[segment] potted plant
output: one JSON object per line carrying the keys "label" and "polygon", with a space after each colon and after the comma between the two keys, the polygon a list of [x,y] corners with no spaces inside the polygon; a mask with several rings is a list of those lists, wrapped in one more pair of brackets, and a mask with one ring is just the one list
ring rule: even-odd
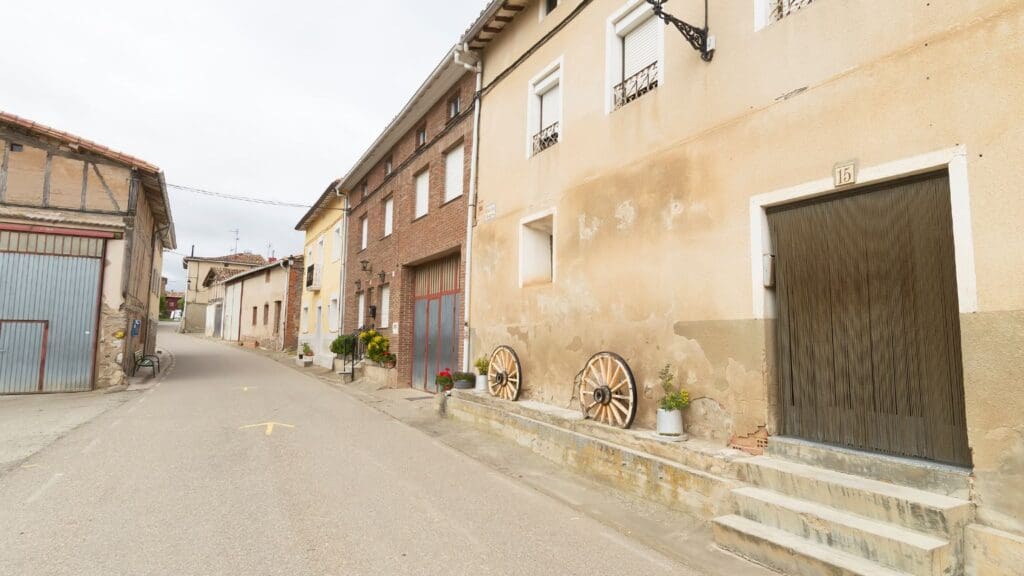
{"label": "potted plant", "polygon": [[681,410],[689,404],[689,396],[687,391],[673,385],[674,377],[670,364],[666,364],[659,372],[658,376],[665,395],[660,401],[657,416],[657,434],[665,436],[679,437],[684,434]]}
{"label": "potted plant", "polygon": [[474,364],[477,371],[476,382],[476,390],[481,391],[485,391],[487,388],[487,375],[489,368],[489,359],[485,356],[481,356],[476,360]]}
{"label": "potted plant", "polygon": [[390,352],[385,355],[383,359],[383,363],[384,367],[389,368],[395,368],[397,362],[397,358],[395,354]]}
{"label": "potted plant", "polygon": [[454,388],[462,390],[470,390],[475,388],[476,375],[470,372],[456,372],[453,374]]}
{"label": "potted plant", "polygon": [[314,356],[314,352],[308,343],[302,343],[302,354],[300,355],[300,359],[304,357],[308,357],[312,358]]}
{"label": "potted plant", "polygon": [[367,357],[372,361],[380,365],[385,365],[386,360],[390,357],[390,342],[388,338],[378,334],[368,341],[366,348]]}
{"label": "potted plant", "polygon": [[341,358],[352,354],[355,349],[356,343],[356,336],[349,334],[344,334],[338,336],[331,344],[331,352],[335,354],[338,358]]}
{"label": "potted plant", "polygon": [[438,392],[445,392],[451,389],[453,385],[453,378],[451,370],[447,368],[438,373],[435,378],[435,382]]}

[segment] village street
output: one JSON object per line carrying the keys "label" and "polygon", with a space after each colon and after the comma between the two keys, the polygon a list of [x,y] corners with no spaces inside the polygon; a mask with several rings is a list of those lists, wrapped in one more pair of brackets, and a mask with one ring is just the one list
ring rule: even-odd
{"label": "village street", "polygon": [[[166,324],[159,329],[161,346],[175,355],[172,364],[148,391],[119,393],[132,397],[63,437],[0,478],[0,575],[131,575],[510,574],[693,574],[660,554],[377,411],[345,393],[263,356],[175,332]],[[244,427],[275,422],[272,432],[266,426]]]}

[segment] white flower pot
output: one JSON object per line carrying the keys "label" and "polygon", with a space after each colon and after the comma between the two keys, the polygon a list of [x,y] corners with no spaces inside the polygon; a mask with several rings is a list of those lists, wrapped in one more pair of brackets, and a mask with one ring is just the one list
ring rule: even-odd
{"label": "white flower pot", "polygon": [[665,436],[682,436],[684,431],[681,411],[677,410],[667,411],[662,409],[658,409],[657,414],[657,434]]}
{"label": "white flower pot", "polygon": [[475,390],[481,392],[487,391],[487,375],[477,375],[476,377]]}

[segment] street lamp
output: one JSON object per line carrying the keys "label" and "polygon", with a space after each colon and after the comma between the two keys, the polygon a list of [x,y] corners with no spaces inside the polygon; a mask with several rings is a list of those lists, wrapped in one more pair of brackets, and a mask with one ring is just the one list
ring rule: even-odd
{"label": "street lamp", "polygon": [[715,49],[715,38],[708,35],[708,2],[705,0],[705,22],[703,28],[698,28],[664,12],[663,6],[668,0],[646,0],[652,7],[655,16],[663,20],[667,24],[673,24],[677,29],[691,45],[695,49],[701,53],[701,58],[706,62],[712,62]]}

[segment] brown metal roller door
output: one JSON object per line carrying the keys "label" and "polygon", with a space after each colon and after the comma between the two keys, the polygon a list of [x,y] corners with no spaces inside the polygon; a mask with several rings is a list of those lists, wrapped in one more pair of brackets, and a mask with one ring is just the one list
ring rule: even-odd
{"label": "brown metal roller door", "polygon": [[961,465],[971,464],[966,434],[958,305],[948,177],[944,172],[770,210],[768,216],[777,265],[777,349],[784,433],[810,440],[899,455],[924,458]]}

